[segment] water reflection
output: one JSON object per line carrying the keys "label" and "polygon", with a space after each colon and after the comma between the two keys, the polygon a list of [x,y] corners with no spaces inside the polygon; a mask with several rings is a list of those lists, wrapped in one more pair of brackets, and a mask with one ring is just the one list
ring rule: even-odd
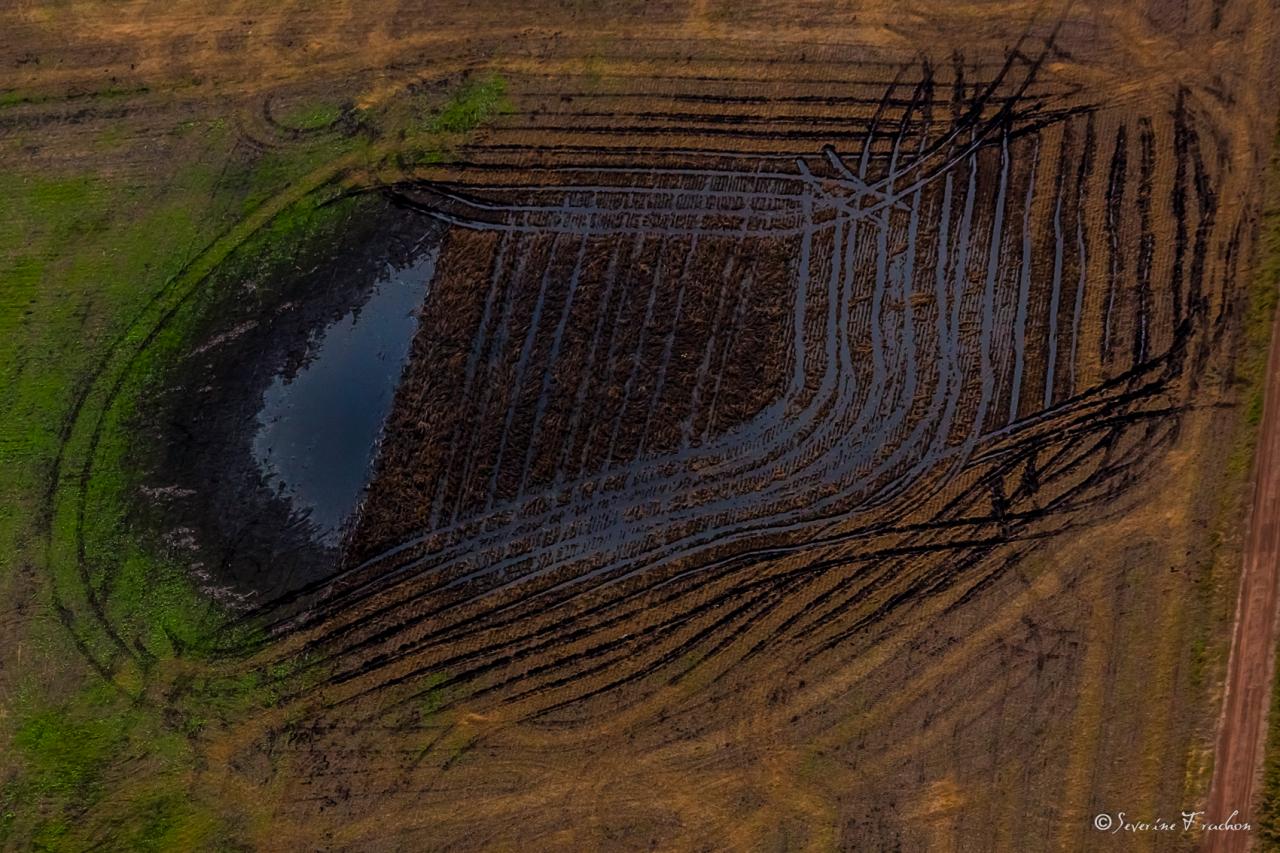
{"label": "water reflection", "polygon": [[310,338],[304,365],[291,375],[278,374],[264,393],[252,452],[269,485],[291,501],[298,515],[307,519],[316,539],[327,546],[338,544],[354,511],[358,508],[418,323],[417,311],[424,302],[432,279],[439,248],[431,248],[407,267],[386,271],[365,303]]}

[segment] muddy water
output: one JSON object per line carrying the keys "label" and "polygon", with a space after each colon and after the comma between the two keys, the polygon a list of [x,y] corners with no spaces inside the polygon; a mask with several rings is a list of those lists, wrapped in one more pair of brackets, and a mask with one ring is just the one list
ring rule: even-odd
{"label": "muddy water", "polygon": [[434,246],[404,269],[389,268],[365,303],[311,337],[304,365],[294,374],[279,372],[264,393],[252,453],[269,485],[291,502],[299,517],[306,517],[314,534],[326,545],[336,545],[359,504],[417,325],[417,309],[424,303],[438,253]]}
{"label": "muddy water", "polygon": [[190,308],[192,329],[184,351],[167,362],[140,404],[131,452],[138,483],[131,524],[152,537],[159,551],[187,567],[206,592],[225,601],[253,603],[303,587],[331,573],[342,555],[342,537],[359,507],[418,323],[418,313],[429,293],[443,229],[435,222],[370,193],[332,210],[329,229],[296,245],[248,244],[222,266]]}

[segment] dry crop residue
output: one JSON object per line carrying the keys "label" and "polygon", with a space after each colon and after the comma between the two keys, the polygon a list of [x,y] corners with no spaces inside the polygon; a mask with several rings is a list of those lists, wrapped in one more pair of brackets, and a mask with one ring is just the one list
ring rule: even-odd
{"label": "dry crop residue", "polygon": [[[1188,763],[1210,717],[1209,689],[1192,681],[1194,567],[1210,551],[1204,521],[1218,476],[1213,438],[1233,418],[1230,367],[1253,246],[1259,173],[1273,109],[1266,72],[1272,13],[1244,0],[1153,6],[1143,13],[1122,4],[948,6],[907,17],[896,3],[835,15],[827,6],[713,3],[618,16],[597,28],[568,18],[562,32],[512,14],[514,49],[493,60],[516,107],[457,158],[376,190],[425,222],[447,224],[421,324],[345,562],[327,579],[261,602],[247,615],[268,638],[226,666],[273,672],[283,705],[216,744],[212,772],[238,778],[270,735],[281,778],[272,831],[288,840],[337,847],[1093,849],[1098,810],[1176,814],[1203,794]],[[456,61],[450,35],[477,23],[462,13],[414,35],[414,9],[370,39],[371,55],[426,78],[431,57]],[[246,111],[241,133],[268,139],[270,110]]]}

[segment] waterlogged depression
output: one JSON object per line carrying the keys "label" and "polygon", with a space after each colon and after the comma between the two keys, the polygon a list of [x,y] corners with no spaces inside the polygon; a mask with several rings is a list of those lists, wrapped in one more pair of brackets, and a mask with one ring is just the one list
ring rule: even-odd
{"label": "waterlogged depression", "polygon": [[304,363],[295,373],[280,372],[265,392],[251,451],[269,484],[290,501],[299,517],[306,518],[319,540],[328,545],[338,544],[349,520],[357,509],[418,323],[418,312],[433,276],[438,247],[433,245],[405,268],[389,266],[366,302],[313,336]]}
{"label": "waterlogged depression", "polygon": [[[469,12],[398,48],[384,32],[373,46],[396,80],[424,79],[384,115],[413,117],[434,76],[469,43],[504,77],[511,106],[419,176],[369,193],[313,248],[247,247],[211,280],[200,326],[156,383],[165,408],[144,411],[145,501],[177,566],[254,597],[211,662],[188,688],[145,692],[186,719],[202,695],[216,696],[217,719],[192,742],[216,750],[214,783],[272,791],[262,831],[300,846],[407,847],[609,847],[621,838],[659,849],[802,846],[859,850],[979,845],[1087,849],[1100,838],[1094,814],[1131,803],[1133,769],[1100,760],[1144,742],[1142,800],[1157,817],[1203,802],[1232,602],[1228,503],[1241,488],[1231,440],[1242,428],[1241,342],[1254,281],[1271,97],[1261,50],[1271,16],[1228,0],[1115,15],[1098,6],[964,5],[918,16],[746,3],[732,32],[701,13],[609,14],[601,57],[587,17],[540,9],[529,51],[496,52]],[[417,313],[386,310],[409,355],[374,334],[388,282],[440,246]],[[1251,765],[1253,721],[1230,713],[1215,769]],[[244,714],[213,691],[251,674],[272,707]],[[1248,781],[1208,794],[1207,819],[1226,823]],[[84,576],[106,594],[137,575],[102,570],[88,550]],[[97,637],[93,587],[67,600]],[[374,162],[369,176],[387,180],[408,152]],[[391,129],[376,108],[358,117],[363,130]],[[397,145],[388,131],[368,151]]]}
{"label": "waterlogged depression", "polygon": [[342,557],[343,538],[359,509],[410,352],[434,276],[444,228],[430,218],[398,207],[371,193],[328,208],[326,230],[288,246],[263,239],[246,245],[217,272],[189,308],[192,333],[142,403],[133,454],[139,478],[136,512],[156,534],[158,548],[185,564],[211,588],[250,600],[282,594],[332,574]]}

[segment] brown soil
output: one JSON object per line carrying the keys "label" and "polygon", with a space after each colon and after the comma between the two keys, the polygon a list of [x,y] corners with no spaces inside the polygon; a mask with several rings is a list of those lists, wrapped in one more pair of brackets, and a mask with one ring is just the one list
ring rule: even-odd
{"label": "brown soil", "polygon": [[[1277,452],[1280,447],[1280,336],[1273,331],[1272,353],[1267,374],[1269,381],[1255,467],[1256,474],[1244,563],[1240,581],[1227,680],[1215,756],[1215,771],[1206,812],[1223,820],[1239,809],[1238,823],[1256,824],[1258,788],[1267,733],[1278,624],[1280,526],[1276,522],[1280,497],[1275,479],[1280,468]],[[1204,849],[1223,853],[1248,849],[1247,834],[1224,832],[1208,835]]]}
{"label": "brown soil", "polygon": [[[252,830],[261,849],[686,849],[1007,850],[1186,849],[1195,839],[1098,835],[1093,814],[1176,816],[1208,794],[1199,758],[1216,715],[1213,604],[1201,592],[1218,556],[1211,527],[1227,477],[1216,437],[1239,418],[1231,376],[1271,123],[1272,10],[1251,0],[1170,3],[618,3],[269,5],[247,3],[213,16],[186,6],[4,12],[34,46],[18,85],[62,90],[197,76],[237,103],[246,146],[288,146],[263,101],[326,85],[359,103],[475,68],[502,73],[514,104],[450,165],[421,170],[385,191],[399,204],[451,225],[365,509],[340,572],[259,608],[271,642],[226,666],[277,673],[284,705],[209,743],[204,783],[266,815]],[[0,125],[48,132],[35,156],[70,159],[77,138],[64,121],[108,121],[102,105],[64,101],[6,109]],[[139,95],[135,122],[198,107],[195,88]],[[64,14],[84,33],[72,51],[53,48]],[[1207,663],[1191,648],[1209,632]]]}

